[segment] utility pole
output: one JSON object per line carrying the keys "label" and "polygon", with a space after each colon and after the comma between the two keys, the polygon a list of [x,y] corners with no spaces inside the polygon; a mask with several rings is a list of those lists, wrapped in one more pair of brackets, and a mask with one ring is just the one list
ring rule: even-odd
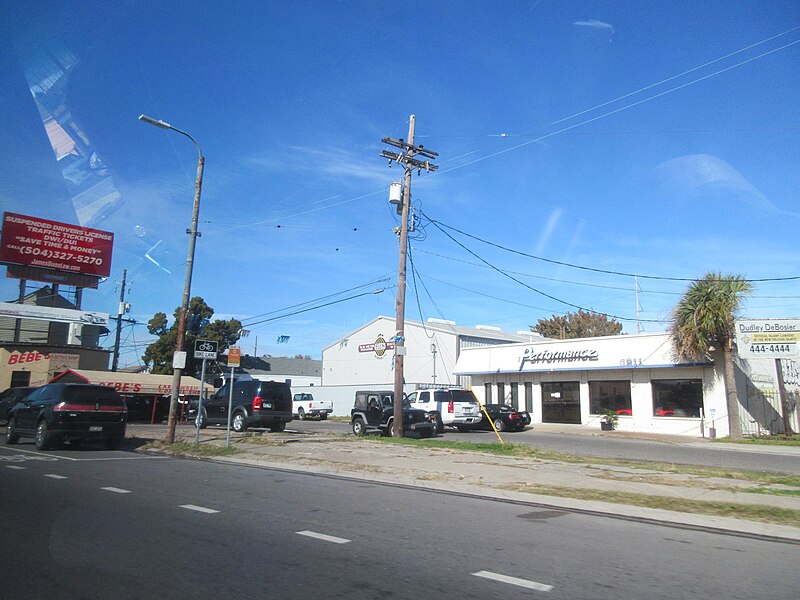
{"label": "utility pole", "polygon": [[433,357],[433,383],[435,387],[436,381],[436,358],[437,348],[435,343],[431,343],[431,346],[430,346]]}
{"label": "utility pole", "polygon": [[[399,233],[399,249],[398,288],[396,300],[396,330],[394,338],[394,372],[393,437],[403,437],[403,408],[402,404],[404,376],[403,370],[405,351],[404,323],[406,280],[406,268],[411,192],[410,194],[412,170],[416,169],[420,173],[423,168],[428,172],[436,170],[437,166],[430,163],[430,159],[437,157],[438,153],[424,148],[422,145],[414,146],[415,116],[411,114],[407,141],[384,137],[381,142],[398,148],[400,153],[384,149],[379,156],[389,159],[389,167],[394,161],[404,166],[404,180],[401,203],[397,210],[401,215],[401,225]],[[421,156],[427,160],[419,160],[414,156]]]}
{"label": "utility pole", "polygon": [[117,317],[115,342],[114,346],[112,366],[111,371],[116,372],[118,368],[120,345],[121,331],[123,316],[127,311],[125,301],[125,294],[127,270],[124,268],[123,273]]}

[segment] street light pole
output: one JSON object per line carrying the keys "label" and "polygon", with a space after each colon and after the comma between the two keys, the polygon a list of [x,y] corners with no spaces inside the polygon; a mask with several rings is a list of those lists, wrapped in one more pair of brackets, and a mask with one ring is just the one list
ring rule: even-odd
{"label": "street light pole", "polygon": [[[191,135],[161,120],[153,119],[144,115],[140,115],[139,120],[163,129],[172,130],[187,137],[195,144],[198,154],[198,162],[191,225],[188,231],[189,237],[189,243],[181,308],[179,313],[175,355],[173,359],[173,377],[167,431],[165,442],[171,445],[175,440],[176,420],[179,394],[182,374],[186,361],[186,354],[184,349],[186,330],[186,322],[190,296],[196,240],[198,233],[197,229],[204,164],[204,158],[199,144]],[[204,385],[201,380],[201,392]]]}

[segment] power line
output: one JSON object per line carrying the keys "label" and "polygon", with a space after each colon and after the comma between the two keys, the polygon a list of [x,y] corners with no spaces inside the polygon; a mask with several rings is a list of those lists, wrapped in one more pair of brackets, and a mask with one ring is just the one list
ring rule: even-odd
{"label": "power line", "polygon": [[248,321],[272,314],[305,306],[341,295],[358,289],[389,281],[389,277],[384,277],[344,290],[324,296],[304,302],[279,309],[256,315],[242,319],[241,322],[246,326],[252,325],[252,323],[244,323]]}
{"label": "power line", "polygon": [[320,305],[306,308],[263,320],[248,324],[248,328],[257,325],[282,319],[291,316],[315,310],[343,302],[364,296],[378,294],[384,292],[387,288],[383,288],[381,289],[362,293],[330,302]]}
{"label": "power line", "polygon": [[[441,227],[437,221],[429,219],[436,227],[456,244],[470,254],[488,266],[493,270],[524,287],[530,290],[554,301],[589,313],[603,315],[621,321],[636,321],[636,318],[624,317],[602,312],[591,309],[572,303],[549,294],[531,286],[521,281],[515,277],[490,263],[462,244]],[[650,320],[643,320],[643,321],[660,323],[662,321]]]}
{"label": "power line", "polygon": [[[634,278],[636,277],[653,280],[687,282],[696,281],[697,277],[691,278],[658,276],[637,274],[589,267],[537,256],[507,247],[497,243],[489,241],[454,227],[433,219],[421,211],[422,215],[449,237],[454,239],[445,232],[443,228],[449,229],[467,237],[496,248],[515,254],[544,262],[586,271],[610,275],[614,275]],[[800,276],[789,276],[791,277],[747,279],[750,283],[777,282],[800,280]]]}

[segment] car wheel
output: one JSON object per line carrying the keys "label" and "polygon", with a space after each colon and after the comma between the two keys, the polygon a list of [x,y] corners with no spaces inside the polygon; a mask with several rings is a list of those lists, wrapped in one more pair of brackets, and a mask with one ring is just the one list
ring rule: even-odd
{"label": "car wheel", "polygon": [[49,448],[52,442],[52,436],[49,432],[46,420],[42,419],[37,426],[35,434],[35,446],[37,450],[45,450]]}
{"label": "car wheel", "polygon": [[506,428],[504,422],[500,419],[499,418],[494,421],[494,425],[497,431],[501,432],[505,431]]}
{"label": "car wheel", "polygon": [[458,432],[462,433],[466,433],[470,432],[471,428],[472,427],[461,425],[456,426]]}
{"label": "car wheel", "polygon": [[11,417],[8,421],[7,426],[6,441],[4,442],[8,445],[16,444],[19,440],[19,436],[16,431],[16,427],[15,418]]}
{"label": "car wheel", "polygon": [[298,419],[301,420],[305,420],[306,418],[305,412],[304,412],[303,408],[299,408],[298,411]]}
{"label": "car wheel", "polygon": [[442,434],[444,430],[444,425],[440,415],[437,414],[436,416],[434,429],[436,434]]}
{"label": "car wheel", "polygon": [[319,417],[321,421],[326,420],[327,420],[328,414],[326,413],[321,413]]}
{"label": "car wheel", "polygon": [[205,429],[208,425],[208,421],[206,409],[202,409],[196,418],[196,426],[201,429]]}
{"label": "car wheel", "polygon": [[274,422],[270,427],[270,431],[274,433],[280,432],[284,431],[286,427],[286,423],[284,421],[280,421],[278,422]]}
{"label": "car wheel", "polygon": [[364,436],[366,433],[366,425],[363,419],[357,418],[352,421],[351,427],[354,435],[359,436]]}
{"label": "car wheel", "polygon": [[233,415],[232,422],[232,429],[236,432],[240,433],[244,432],[247,428],[247,422],[246,417],[240,410]]}

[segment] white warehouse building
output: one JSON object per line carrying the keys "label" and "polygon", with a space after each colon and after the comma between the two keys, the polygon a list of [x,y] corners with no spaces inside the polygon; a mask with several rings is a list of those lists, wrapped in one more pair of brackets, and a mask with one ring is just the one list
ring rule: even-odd
{"label": "white warehouse building", "polygon": [[[349,415],[356,389],[392,390],[394,383],[394,349],[395,317],[380,316],[323,349],[322,358],[321,387],[291,386],[294,392],[309,392],[320,399],[334,401],[334,415]],[[534,332],[507,333],[496,327],[478,325],[474,327],[457,326],[455,322],[428,318],[426,322],[406,320],[404,345],[406,349],[404,364],[405,391],[409,393],[419,388],[434,385],[469,386],[469,378],[454,376],[455,366],[462,351],[469,348],[524,342],[543,338]]]}

